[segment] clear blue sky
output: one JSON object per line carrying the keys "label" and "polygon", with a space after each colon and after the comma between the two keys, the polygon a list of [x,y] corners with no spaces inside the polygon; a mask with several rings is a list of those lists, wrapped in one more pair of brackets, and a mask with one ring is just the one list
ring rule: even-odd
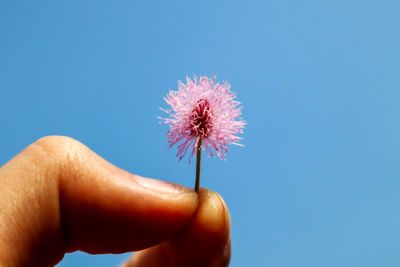
{"label": "clear blue sky", "polygon": [[[348,0],[326,1],[103,1],[0,1],[0,165],[4,163],[26,146],[40,137],[53,134],[70,136],[79,140],[114,164],[134,173],[191,186],[194,182],[194,166],[175,160],[176,150],[164,150],[166,125],[158,125],[156,117],[163,114],[157,107],[165,106],[162,97],[187,75],[216,74],[219,80],[229,80],[243,104],[243,117],[248,124],[243,135],[245,148],[232,147],[226,161],[207,159],[203,161],[202,185],[220,193],[228,204],[232,216],[233,267],[250,266],[308,267],[333,266],[400,266],[400,48],[400,1],[360,1]],[[66,256],[61,266],[115,266],[130,255],[92,256],[78,252]]]}

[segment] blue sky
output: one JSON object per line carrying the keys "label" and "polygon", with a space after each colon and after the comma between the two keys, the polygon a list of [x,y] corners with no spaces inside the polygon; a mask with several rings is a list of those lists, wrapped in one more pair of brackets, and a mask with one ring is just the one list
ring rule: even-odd
{"label": "blue sky", "polygon": [[[248,124],[243,135],[245,148],[232,146],[226,161],[204,158],[201,185],[221,193],[230,209],[232,220],[233,257],[231,266],[400,266],[400,193],[400,118],[400,34],[399,1],[309,1],[248,1],[0,1],[0,165],[4,163],[30,143],[45,135],[67,135],[79,140],[114,164],[131,172],[190,186],[194,184],[194,166],[175,160],[176,149],[166,150],[165,125],[159,125],[156,117],[163,114],[157,107],[166,107],[162,98],[188,75],[217,75],[217,80],[228,80],[243,103],[243,117]],[[93,256],[78,252],[66,256],[60,266],[116,266],[130,254]]]}

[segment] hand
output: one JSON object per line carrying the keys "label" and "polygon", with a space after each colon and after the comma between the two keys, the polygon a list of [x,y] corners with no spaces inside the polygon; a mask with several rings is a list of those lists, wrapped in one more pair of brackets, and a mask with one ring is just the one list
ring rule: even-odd
{"label": "hand", "polygon": [[139,251],[123,266],[228,266],[230,255],[230,222],[228,210],[219,194],[201,188],[199,194],[188,188],[156,180],[133,175],[110,164],[82,144],[70,138],[53,136],[43,138],[29,146],[0,169],[0,266],[51,266],[57,264],[63,257],[64,253],[80,250],[94,254]]}

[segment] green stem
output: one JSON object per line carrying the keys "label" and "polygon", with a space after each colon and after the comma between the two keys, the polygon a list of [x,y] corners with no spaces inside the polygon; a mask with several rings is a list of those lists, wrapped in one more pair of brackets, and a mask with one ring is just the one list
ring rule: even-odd
{"label": "green stem", "polygon": [[201,150],[202,140],[203,139],[199,138],[197,146],[196,164],[196,174],[195,191],[197,192],[199,191],[200,179],[200,173],[201,155]]}

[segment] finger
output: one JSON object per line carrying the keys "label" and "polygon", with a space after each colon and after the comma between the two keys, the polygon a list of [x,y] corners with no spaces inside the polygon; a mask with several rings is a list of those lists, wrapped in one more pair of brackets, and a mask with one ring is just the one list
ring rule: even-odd
{"label": "finger", "polygon": [[[0,197],[2,201],[0,208],[0,223],[8,220],[7,226],[0,229],[0,264],[2,255],[10,260],[46,263],[60,260],[65,252],[81,250],[91,253],[115,253],[138,250],[157,244],[175,235],[189,220],[195,212],[198,203],[197,194],[191,189],[156,180],[143,178],[121,170],[107,162],[79,142],[65,137],[47,137],[30,146],[0,169]],[[12,205],[7,205],[7,199],[11,199]]]}
{"label": "finger", "polygon": [[211,266],[216,266],[221,267],[229,265],[231,248],[230,233],[230,219],[228,210],[223,200],[218,194],[202,188],[199,193],[200,204],[196,214],[188,226],[176,235],[174,238],[159,245],[136,253],[132,258],[125,266],[134,267],[142,266],[145,267],[149,266],[160,267],[177,267],[192,266],[196,267]]}

